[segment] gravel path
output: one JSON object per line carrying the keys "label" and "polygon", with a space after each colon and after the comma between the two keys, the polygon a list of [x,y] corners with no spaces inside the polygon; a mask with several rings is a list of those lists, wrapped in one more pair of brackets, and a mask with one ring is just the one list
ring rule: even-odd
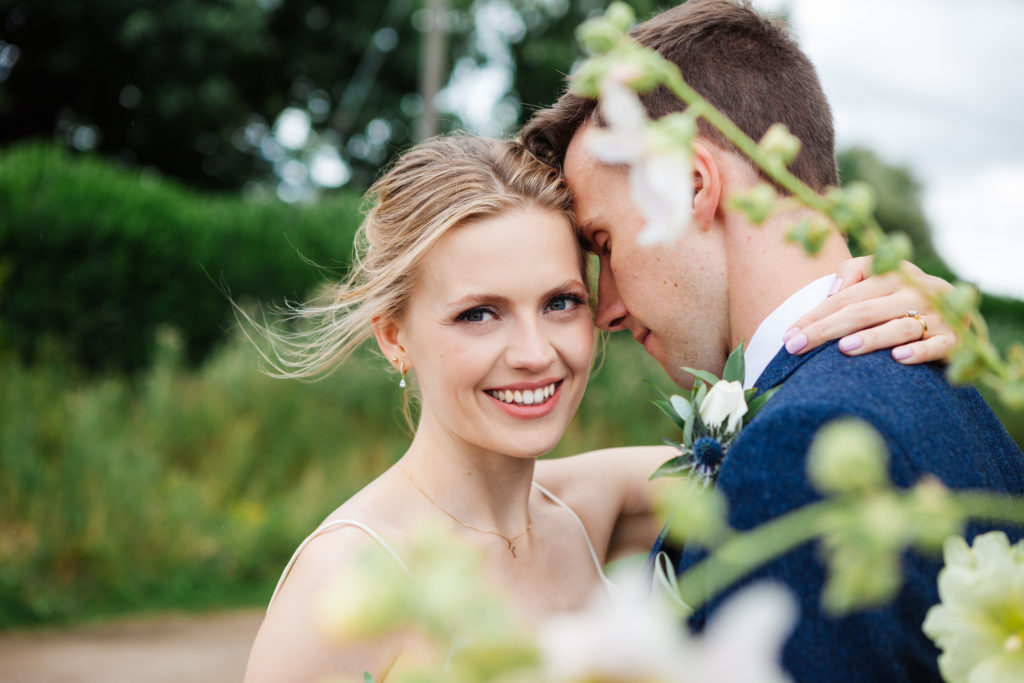
{"label": "gravel path", "polygon": [[118,621],[69,631],[46,631],[21,634],[0,632],[0,683],[160,683],[169,682],[220,683],[241,681],[250,648],[264,613],[258,609],[199,615],[167,615]]}

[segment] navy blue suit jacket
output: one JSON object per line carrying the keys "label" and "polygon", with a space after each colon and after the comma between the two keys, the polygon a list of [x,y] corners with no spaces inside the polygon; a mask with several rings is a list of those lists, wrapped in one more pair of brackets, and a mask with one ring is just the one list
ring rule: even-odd
{"label": "navy blue suit jacket", "polygon": [[[890,474],[896,486],[908,487],[930,472],[951,488],[980,489],[1024,495],[1024,456],[975,389],[950,386],[942,368],[934,365],[901,366],[884,351],[855,358],[844,356],[833,342],[802,356],[792,356],[782,349],[756,382],[760,391],[783,385],[733,443],[715,484],[728,497],[732,527],[745,530],[821,497],[809,484],[805,470],[805,454],[815,433],[823,424],[842,416],[856,416],[872,424],[887,442],[891,455]],[[764,567],[696,613],[690,624],[699,630],[710,613],[738,587],[767,576],[788,584],[800,602],[801,618],[783,653],[784,665],[797,682],[830,681],[941,681],[937,668],[938,651],[920,629],[928,607],[938,602],[936,581],[942,558],[926,558],[910,550],[903,556],[904,586],[893,604],[835,619],[823,615],[819,607],[824,575],[815,544],[807,544]],[[704,555],[699,550],[689,548],[674,553],[677,570],[684,571]],[[1012,541],[1020,536],[1020,529],[1007,528]],[[969,537],[982,528],[971,526]],[[742,644],[737,644],[737,655],[742,657]]]}

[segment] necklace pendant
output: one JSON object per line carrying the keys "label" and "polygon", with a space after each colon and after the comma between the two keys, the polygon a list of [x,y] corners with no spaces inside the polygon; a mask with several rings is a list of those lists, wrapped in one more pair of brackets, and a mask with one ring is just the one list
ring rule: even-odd
{"label": "necklace pendant", "polygon": [[517,559],[516,550],[515,545],[510,541],[508,541],[508,548],[510,551],[514,559]]}

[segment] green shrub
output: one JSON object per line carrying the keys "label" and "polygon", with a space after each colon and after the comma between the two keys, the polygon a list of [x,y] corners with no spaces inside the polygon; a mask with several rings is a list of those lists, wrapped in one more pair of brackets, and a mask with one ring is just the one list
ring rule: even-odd
{"label": "green shrub", "polygon": [[349,192],[307,207],[196,194],[168,181],[148,177],[144,172],[123,170],[108,161],[93,156],[77,156],[52,144],[28,143],[0,154],[0,343],[13,347],[22,358],[33,359],[41,339],[50,339],[63,346],[67,355],[87,368],[136,369],[146,362],[155,330],[166,323],[181,331],[190,361],[200,360],[223,336],[232,314],[228,300],[218,282],[236,298],[275,302],[304,297],[325,274],[302,259],[343,270],[350,256],[353,235],[360,219],[358,195]]}
{"label": "green shrub", "polygon": [[[159,332],[153,364],[130,377],[86,375],[58,358],[43,358],[29,367],[0,355],[0,627],[71,620],[124,610],[264,603],[292,550],[330,511],[398,459],[411,441],[401,416],[401,391],[383,359],[365,347],[334,375],[313,383],[268,378],[259,371],[257,351],[245,340],[233,339],[217,348],[196,369],[185,367],[180,337],[166,329]],[[653,443],[673,434],[672,425],[646,399],[656,396],[643,377],[668,381],[638,345],[625,337],[616,340],[554,456],[613,445]]]}

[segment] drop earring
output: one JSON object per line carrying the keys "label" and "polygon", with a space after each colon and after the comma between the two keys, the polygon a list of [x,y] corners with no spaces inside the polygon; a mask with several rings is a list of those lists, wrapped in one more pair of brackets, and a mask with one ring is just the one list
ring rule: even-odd
{"label": "drop earring", "polygon": [[404,389],[407,385],[405,377],[407,371],[404,366],[404,361],[399,361],[397,356],[393,358],[393,363],[399,363],[400,365],[399,372],[400,370],[401,378],[399,384],[400,388]]}

